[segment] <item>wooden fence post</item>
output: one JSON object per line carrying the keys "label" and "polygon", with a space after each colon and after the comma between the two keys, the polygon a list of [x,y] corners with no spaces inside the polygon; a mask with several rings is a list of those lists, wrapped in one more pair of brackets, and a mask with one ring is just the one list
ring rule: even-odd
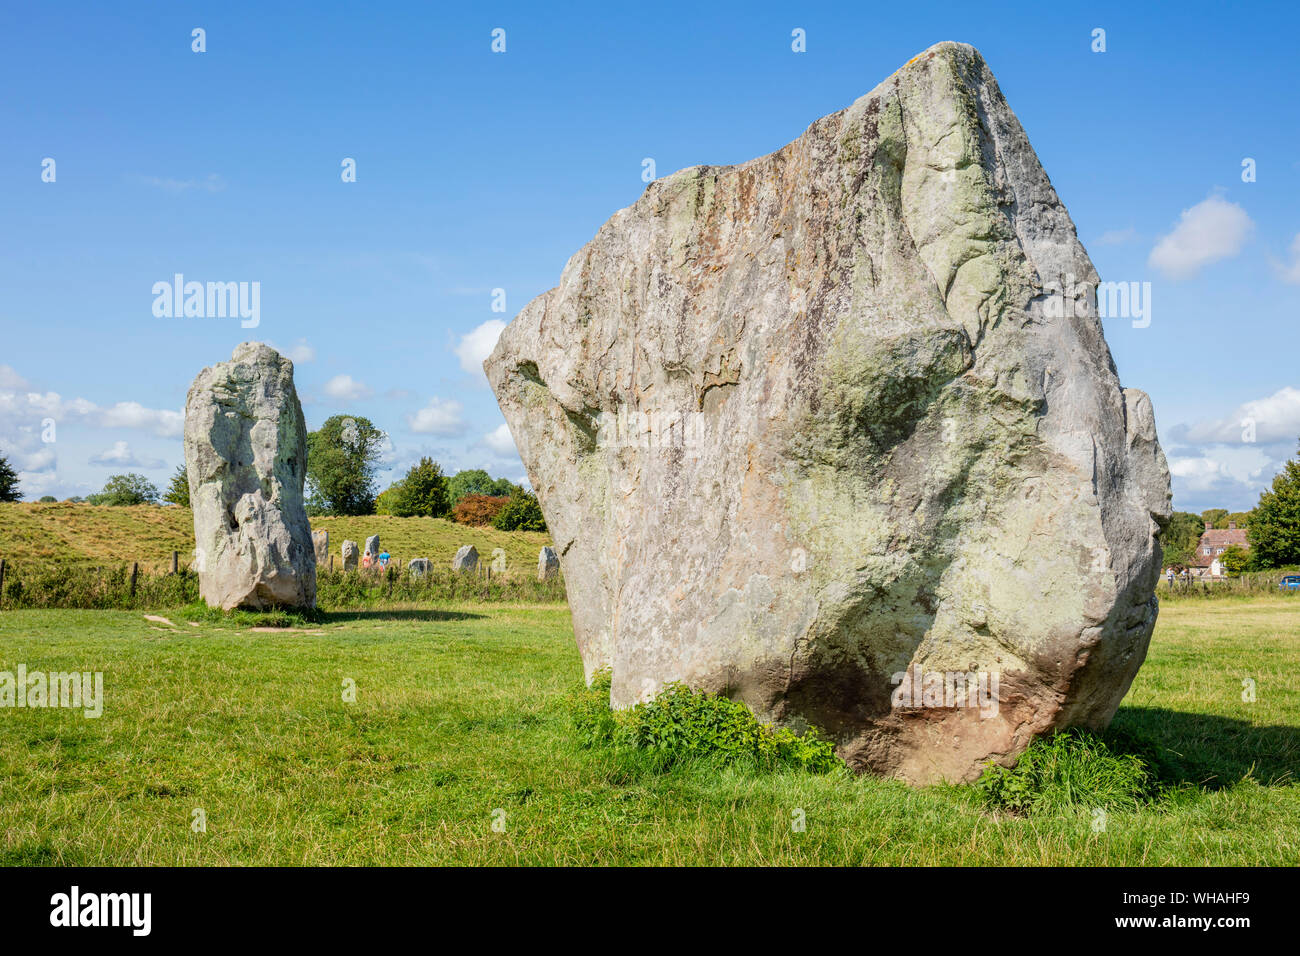
{"label": "wooden fence post", "polygon": [[332,553],[329,556],[329,569],[332,573],[334,566],[334,557]]}
{"label": "wooden fence post", "polygon": [[134,598],[136,593],[138,570],[139,567],[138,562],[134,562],[132,566],[132,570],[130,582],[130,597]]}
{"label": "wooden fence post", "polygon": [[175,575],[178,573],[179,559],[179,551],[173,551],[171,561],[171,574]]}
{"label": "wooden fence post", "polygon": [[0,559],[0,603],[3,603],[4,591],[4,581],[6,565],[6,561],[4,559]]}

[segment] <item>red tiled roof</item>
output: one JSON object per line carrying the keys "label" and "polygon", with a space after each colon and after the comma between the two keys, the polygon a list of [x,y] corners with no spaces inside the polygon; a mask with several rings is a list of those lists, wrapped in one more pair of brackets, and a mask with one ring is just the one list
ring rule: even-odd
{"label": "red tiled roof", "polygon": [[1204,532],[1201,537],[1199,547],[1224,548],[1234,545],[1248,549],[1249,545],[1246,529],[1238,529],[1215,529]]}
{"label": "red tiled roof", "polygon": [[[1210,567],[1216,557],[1221,556],[1215,553],[1232,546],[1236,546],[1248,551],[1250,546],[1245,529],[1212,529],[1203,533],[1190,562],[1191,566],[1206,568]],[[1208,547],[1211,552],[1208,556],[1202,552]]]}

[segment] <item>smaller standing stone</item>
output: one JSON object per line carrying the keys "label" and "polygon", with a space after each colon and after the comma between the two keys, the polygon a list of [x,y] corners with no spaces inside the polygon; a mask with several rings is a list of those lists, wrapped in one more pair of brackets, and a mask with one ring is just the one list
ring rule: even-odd
{"label": "smaller standing stone", "polygon": [[452,570],[463,573],[476,573],[478,560],[478,553],[473,546],[466,545],[459,548],[452,562]]}
{"label": "smaller standing stone", "polygon": [[549,580],[554,578],[558,575],[560,568],[559,557],[552,547],[544,546],[539,553],[538,566],[538,580]]}
{"label": "smaller standing stone", "polygon": [[365,552],[371,556],[372,562],[377,558],[380,553],[380,542],[378,534],[366,538]]}
{"label": "smaller standing stone", "polygon": [[349,540],[345,540],[342,545],[341,553],[344,571],[352,571],[357,569],[359,557],[359,549],[357,543]]}
{"label": "smaller standing stone", "polygon": [[317,564],[319,566],[323,566],[329,563],[329,535],[328,530],[312,531],[312,538]]}
{"label": "smaller standing stone", "polygon": [[431,569],[431,563],[429,559],[425,558],[417,558],[411,560],[408,564],[408,571],[415,576],[422,576],[428,573]]}

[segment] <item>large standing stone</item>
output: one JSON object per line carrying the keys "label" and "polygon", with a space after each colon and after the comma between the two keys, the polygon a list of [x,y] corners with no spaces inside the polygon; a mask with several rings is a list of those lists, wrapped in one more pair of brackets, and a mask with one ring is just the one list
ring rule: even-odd
{"label": "large standing stone", "polygon": [[[851,765],[917,781],[972,779],[988,759],[1009,762],[1037,735],[1063,726],[1105,727],[1145,656],[1155,617],[1160,530],[1169,516],[1169,476],[1146,394],[1121,387],[1095,309],[1096,272],[1030,144],[980,55],[968,46],[945,42],[923,53],[847,110],[822,118],[786,148],[735,167],[696,166],[651,183],[639,201],[616,214],[566,266],[558,287],[529,303],[505,331],[485,366],[561,554],[577,640],[588,673],[612,667],[612,703],[626,707],[676,680],[743,699],[765,720],[825,729]],[[972,675],[989,696],[984,707],[958,707],[959,696],[911,693],[933,676],[952,688]]]}
{"label": "large standing stone", "polygon": [[274,350],[260,343],[244,343],[236,348],[231,359],[200,371],[189,391],[185,409],[184,443],[200,572],[200,594],[210,606],[227,608],[314,607],[316,590],[316,558],[303,500],[306,461],[306,428],[293,381],[293,364]]}
{"label": "large standing stone", "polygon": [[359,558],[359,548],[357,542],[346,540],[342,543],[341,552],[343,570],[347,571],[356,570],[358,566]]}
{"label": "large standing stone", "polygon": [[429,572],[431,568],[431,563],[429,559],[425,558],[414,558],[408,564],[408,570],[412,576],[423,576]]}
{"label": "large standing stone", "polygon": [[452,563],[453,571],[464,573],[476,573],[478,561],[478,553],[473,546],[466,545],[459,548],[454,557]]}
{"label": "large standing stone", "polygon": [[539,552],[538,565],[538,580],[549,580],[554,578],[558,575],[560,568],[559,558],[554,549],[545,545]]}
{"label": "large standing stone", "polygon": [[318,566],[327,565],[329,561],[329,533],[326,529],[317,531],[312,531],[312,538],[316,562]]}
{"label": "large standing stone", "polygon": [[378,557],[380,553],[380,544],[379,535],[373,535],[366,538],[365,548],[365,552],[371,556],[372,560]]}

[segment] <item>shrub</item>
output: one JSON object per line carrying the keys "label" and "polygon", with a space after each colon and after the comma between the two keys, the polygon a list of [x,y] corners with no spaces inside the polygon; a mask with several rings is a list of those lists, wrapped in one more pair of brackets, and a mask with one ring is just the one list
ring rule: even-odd
{"label": "shrub", "polygon": [[142,475],[135,473],[111,476],[100,493],[88,496],[86,500],[95,505],[120,506],[131,506],[143,504],[156,504],[159,500],[159,490]]}
{"label": "shrub", "polygon": [[508,531],[522,530],[527,531],[545,532],[547,527],[536,496],[517,488],[510,496],[507,503],[492,520],[492,525],[499,530]]}
{"label": "shrub", "polygon": [[17,473],[4,456],[0,456],[0,502],[16,502],[21,500]]}
{"label": "shrub", "polygon": [[[164,570],[140,569],[134,596],[130,586],[130,565],[102,568],[74,565],[20,565],[7,568],[0,608],[157,609],[182,607],[199,600],[198,576],[187,568],[174,575]],[[453,601],[541,603],[562,602],[566,599],[561,578],[539,581],[533,575],[481,577],[456,573],[445,567],[417,577],[404,569],[347,572],[317,568],[317,603],[325,611],[350,610],[389,605]]]}
{"label": "shrub", "polygon": [[576,736],[584,747],[611,747],[617,751],[643,753],[662,771],[688,760],[696,759],[724,764],[745,763],[761,769],[794,768],[821,775],[845,767],[834,753],[833,745],[813,727],[801,736],[790,730],[762,725],[745,704],[673,682],[652,700],[618,712],[609,708],[610,674],[606,670],[594,676],[591,685],[579,688],[566,699]]}
{"label": "shrub", "polygon": [[71,565],[20,566],[6,573],[2,598],[4,608],[142,609],[172,607],[187,604],[198,599],[198,578],[192,571],[184,570],[177,574],[141,570],[137,578],[135,593],[131,593],[129,565],[115,566],[102,569]]}
{"label": "shrub", "polygon": [[481,495],[468,495],[458,501],[451,513],[452,520],[462,524],[477,526],[485,526],[491,524],[504,507],[509,503],[510,498]]}
{"label": "shrub", "polygon": [[461,471],[447,479],[447,490],[449,503],[452,507],[468,495],[480,495],[492,497],[508,497],[517,487],[507,479],[492,479],[486,471],[481,469],[472,469]]}
{"label": "shrub", "polygon": [[1092,732],[1068,730],[1035,741],[1021,755],[1012,768],[990,765],[976,783],[976,790],[988,808],[1026,814],[1073,809],[1135,809],[1159,795],[1158,758],[1135,740],[1118,738],[1114,746]]}
{"label": "shrub", "polygon": [[424,457],[401,479],[380,495],[376,503],[376,513],[406,517],[415,516],[444,517],[449,510],[447,495],[446,480],[439,465],[428,457]]}

